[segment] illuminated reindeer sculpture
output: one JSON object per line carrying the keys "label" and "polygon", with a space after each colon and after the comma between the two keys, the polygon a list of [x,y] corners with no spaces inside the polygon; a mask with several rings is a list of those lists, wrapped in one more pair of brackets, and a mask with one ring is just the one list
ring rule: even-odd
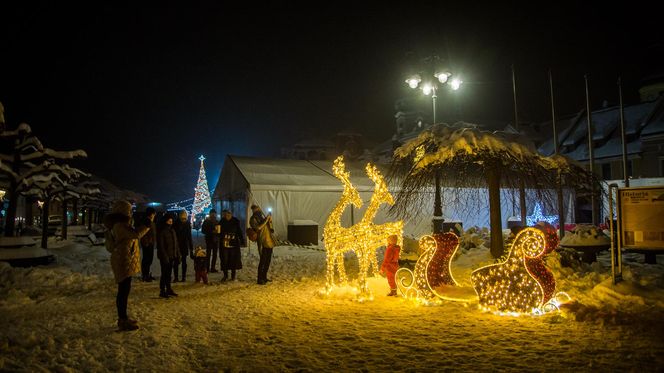
{"label": "illuminated reindeer sculpture", "polygon": [[373,165],[367,163],[366,170],[367,175],[374,183],[375,187],[369,204],[360,222],[352,227],[357,237],[355,250],[358,256],[358,260],[360,265],[358,278],[361,292],[365,293],[368,292],[366,278],[372,269],[374,273],[378,273],[378,265],[376,251],[380,246],[385,246],[387,238],[391,235],[396,235],[398,239],[398,244],[402,246],[403,221],[391,222],[378,225],[372,222],[375,217],[380,206],[385,203],[390,205],[394,205],[394,200],[380,171]]}
{"label": "illuminated reindeer sculpture", "polygon": [[324,228],[324,235],[327,254],[327,291],[335,284],[334,275],[335,265],[339,275],[339,280],[343,282],[347,281],[343,259],[344,252],[355,251],[359,262],[359,270],[358,279],[361,292],[368,293],[366,278],[372,265],[377,272],[376,248],[384,246],[388,235],[396,234],[400,245],[402,241],[403,221],[396,222],[379,225],[374,224],[373,220],[379,207],[384,203],[393,204],[393,199],[382,176],[376,167],[368,163],[366,169],[367,174],[376,186],[368,207],[361,221],[350,227],[346,228],[341,226],[341,214],[350,203],[359,208],[362,203],[359,194],[350,182],[349,173],[345,171],[342,156],[334,160],[333,171],[334,175],[344,184],[344,190],[341,198],[329,216]]}
{"label": "illuminated reindeer sculpture", "polygon": [[344,187],[343,193],[340,199],[330,214],[325,224],[323,233],[326,251],[327,277],[326,286],[328,290],[335,284],[334,277],[335,265],[339,274],[339,279],[342,283],[347,281],[344,265],[344,253],[351,250],[356,239],[349,228],[341,226],[341,216],[348,205],[351,204],[358,208],[362,206],[362,201],[358,191],[350,182],[350,173],[345,170],[345,165],[343,162],[343,156],[339,156],[333,163],[333,175],[343,183]]}

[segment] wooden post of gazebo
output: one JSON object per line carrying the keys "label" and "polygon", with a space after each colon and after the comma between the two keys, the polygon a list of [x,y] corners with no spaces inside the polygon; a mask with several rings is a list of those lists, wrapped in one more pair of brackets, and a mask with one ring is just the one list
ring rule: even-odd
{"label": "wooden post of gazebo", "polygon": [[502,229],[501,204],[500,201],[500,181],[501,177],[500,170],[496,167],[492,167],[487,173],[487,183],[489,196],[490,218],[490,237],[491,245],[490,252],[494,258],[498,258],[502,256],[504,252],[503,244]]}

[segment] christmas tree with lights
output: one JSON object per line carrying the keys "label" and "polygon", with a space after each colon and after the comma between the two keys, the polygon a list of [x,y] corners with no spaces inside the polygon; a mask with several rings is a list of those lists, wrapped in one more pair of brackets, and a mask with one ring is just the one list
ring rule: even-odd
{"label": "christmas tree with lights", "polygon": [[202,154],[199,159],[201,161],[198,180],[197,185],[195,189],[195,193],[194,200],[191,213],[191,218],[193,222],[196,215],[204,211],[204,209],[210,206],[211,202],[209,190],[204,166],[204,162],[205,158]]}

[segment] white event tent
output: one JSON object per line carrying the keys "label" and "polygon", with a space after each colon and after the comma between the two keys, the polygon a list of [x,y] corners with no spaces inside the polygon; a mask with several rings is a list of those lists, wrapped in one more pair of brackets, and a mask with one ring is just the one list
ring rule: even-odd
{"label": "white event tent", "polygon": [[[324,224],[328,216],[340,198],[343,190],[343,184],[332,175],[332,161],[318,161],[251,157],[227,155],[212,197],[216,210],[229,209],[238,218],[243,226],[248,226],[248,218],[251,214],[250,207],[253,203],[259,205],[265,213],[272,211],[275,232],[279,240],[287,240],[288,224],[302,224],[308,221],[312,221],[318,224],[318,238],[322,238]],[[366,162],[346,162],[346,170],[350,172],[352,182],[362,197],[363,205],[360,209],[347,207],[342,217],[342,225],[347,226],[360,221],[373,193],[374,184],[366,175],[365,170]],[[488,226],[488,196],[478,201],[480,206],[469,213],[455,213],[451,206],[444,205],[444,214],[447,220],[463,221],[464,229],[473,226]],[[405,234],[416,238],[432,231],[431,215],[427,215],[405,222]],[[503,217],[512,215],[513,205],[506,190],[501,190]],[[389,206],[383,204],[374,220],[377,224],[397,220],[387,214]],[[431,207],[424,207],[424,211],[433,211],[433,190],[422,192],[431,194]],[[566,198],[569,220],[573,206],[570,200]],[[387,165],[377,165],[385,177],[387,173]],[[395,187],[390,185],[390,189],[396,197]],[[454,193],[450,190],[443,188],[443,193]],[[481,195],[486,195],[486,190],[480,190]],[[529,213],[533,211],[533,206],[529,205]]]}

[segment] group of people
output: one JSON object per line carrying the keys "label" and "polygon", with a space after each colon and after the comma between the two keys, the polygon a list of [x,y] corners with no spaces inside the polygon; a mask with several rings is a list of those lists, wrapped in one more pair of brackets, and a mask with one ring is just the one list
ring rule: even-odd
{"label": "group of people", "polygon": [[[146,208],[145,218],[132,224],[132,205],[126,201],[116,201],[112,208],[112,212],[103,219],[108,232],[106,236],[106,247],[111,253],[111,264],[118,289],[116,300],[119,330],[124,331],[138,329],[137,321],[129,318],[127,314],[127,306],[132,277],[140,272],[143,281],[149,282],[155,280],[150,271],[156,249],[161,269],[159,297],[166,298],[178,296],[171,287],[171,282],[186,282],[187,262],[187,255],[194,261],[195,281],[208,284],[208,273],[220,272],[216,269],[217,258],[220,258],[220,268],[223,273],[222,283],[229,280],[236,280],[237,270],[242,269],[242,264],[240,247],[245,244],[242,228],[238,219],[228,210],[222,211],[222,219],[218,221],[215,209],[210,211],[202,226],[202,231],[205,236],[206,250],[200,247],[194,248],[190,223],[186,211],[182,211],[176,216],[170,213],[165,215],[157,222],[157,214],[153,208]],[[264,285],[270,281],[267,276],[275,242],[273,234],[271,214],[265,216],[257,205],[253,205],[250,227],[247,232],[250,237],[255,236],[260,257],[258,269],[257,284]]]}

